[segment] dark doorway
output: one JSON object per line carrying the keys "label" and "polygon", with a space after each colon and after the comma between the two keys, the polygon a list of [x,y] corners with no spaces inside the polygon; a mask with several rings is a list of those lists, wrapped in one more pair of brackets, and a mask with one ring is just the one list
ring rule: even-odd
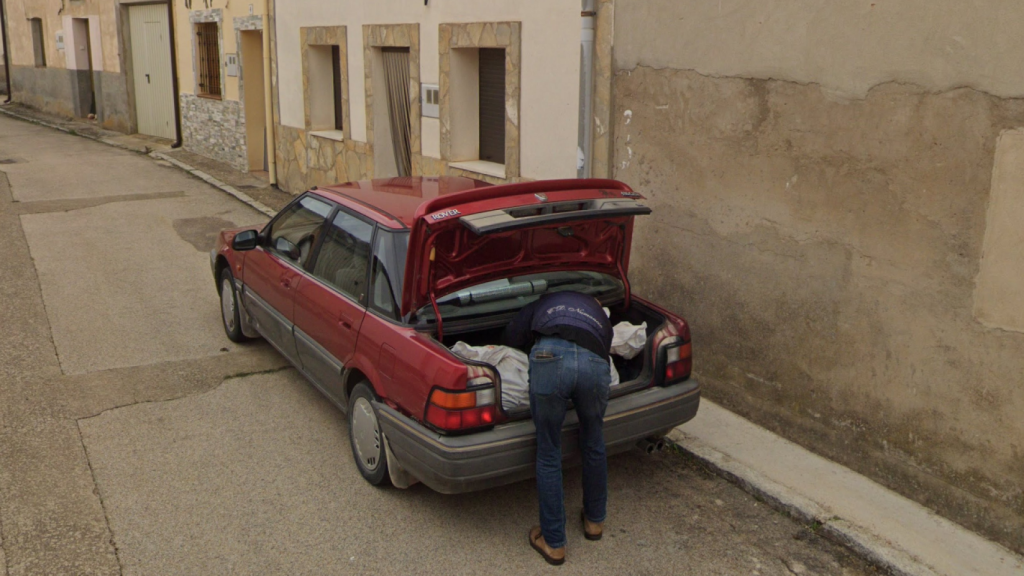
{"label": "dark doorway", "polygon": [[479,159],[500,164],[505,164],[505,78],[506,66],[504,49],[482,48],[479,51]]}
{"label": "dark doorway", "polygon": [[74,60],[77,85],[78,111],[79,116],[93,115],[97,113],[95,90],[95,82],[91,44],[91,37],[89,20],[84,18],[73,18],[72,23],[72,48],[75,52]]}

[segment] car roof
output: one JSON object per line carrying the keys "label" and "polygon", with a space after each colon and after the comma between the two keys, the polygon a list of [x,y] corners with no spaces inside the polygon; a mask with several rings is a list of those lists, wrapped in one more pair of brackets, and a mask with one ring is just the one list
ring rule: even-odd
{"label": "car roof", "polygon": [[492,186],[486,182],[464,177],[440,176],[438,177],[400,177],[362,181],[319,187],[315,191],[319,194],[335,201],[354,201],[373,212],[380,223],[392,227],[412,227],[417,209],[427,202],[443,195]]}

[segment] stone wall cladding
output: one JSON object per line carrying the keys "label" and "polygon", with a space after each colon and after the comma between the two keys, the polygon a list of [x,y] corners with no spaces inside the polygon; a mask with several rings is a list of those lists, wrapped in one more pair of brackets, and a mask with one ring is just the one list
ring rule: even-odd
{"label": "stone wall cladding", "polygon": [[689,318],[694,336],[695,371],[708,397],[758,423],[851,468],[1019,552],[1024,545],[1024,334],[989,329],[973,319],[972,298],[981,255],[997,138],[1005,130],[1024,126],[1024,99],[1002,99],[967,87],[939,92],[902,82],[875,86],[862,100],[839,99],[820,85],[745,78],[706,76],[694,71],[639,67],[617,72],[614,82],[614,175],[647,196],[654,215],[637,222],[630,275],[636,291]]}
{"label": "stone wall cladding", "polygon": [[244,113],[240,102],[199,97],[188,94],[180,94],[180,100],[183,146],[190,151],[228,164],[246,173],[248,169]]}
{"label": "stone wall cladding", "polygon": [[368,144],[347,139],[342,141],[314,136],[302,129],[278,125],[277,130],[276,150],[278,187],[295,195],[313,187],[372,178],[373,170],[373,157]]}

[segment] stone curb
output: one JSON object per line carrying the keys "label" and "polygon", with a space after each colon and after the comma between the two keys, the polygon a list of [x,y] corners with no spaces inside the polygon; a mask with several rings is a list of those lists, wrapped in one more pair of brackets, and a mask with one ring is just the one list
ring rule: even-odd
{"label": "stone curb", "polygon": [[160,152],[152,152],[148,154],[152,158],[165,161],[221,190],[269,217],[273,217],[277,213],[270,208],[233,187],[204,172],[193,167],[187,164]]}
{"label": "stone curb", "polygon": [[894,576],[941,576],[921,560],[894,546],[883,538],[839,517],[833,516],[815,502],[792,490],[768,478],[756,470],[731,458],[727,455],[686,434],[681,428],[676,428],[667,436],[667,440],[684,453],[696,458],[711,470],[777,510],[807,524],[815,525],[823,536],[843,546]]}
{"label": "stone curb", "polygon": [[270,217],[276,215],[275,211],[233,187],[185,163],[159,152],[150,152],[149,147],[135,148],[115,141],[78,132],[63,126],[20,114],[10,110],[0,107],[0,112],[14,118],[88,139],[131,152],[147,154],[152,158],[165,161],[180,169],[185,171],[230,195],[260,212]]}

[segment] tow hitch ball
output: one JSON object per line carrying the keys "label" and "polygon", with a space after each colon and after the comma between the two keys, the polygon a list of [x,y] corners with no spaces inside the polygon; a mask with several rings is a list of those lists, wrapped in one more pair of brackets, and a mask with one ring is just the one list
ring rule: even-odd
{"label": "tow hitch ball", "polygon": [[664,449],[664,438],[660,437],[649,437],[640,440],[637,444],[638,447],[648,455],[650,455],[657,451],[660,451]]}

